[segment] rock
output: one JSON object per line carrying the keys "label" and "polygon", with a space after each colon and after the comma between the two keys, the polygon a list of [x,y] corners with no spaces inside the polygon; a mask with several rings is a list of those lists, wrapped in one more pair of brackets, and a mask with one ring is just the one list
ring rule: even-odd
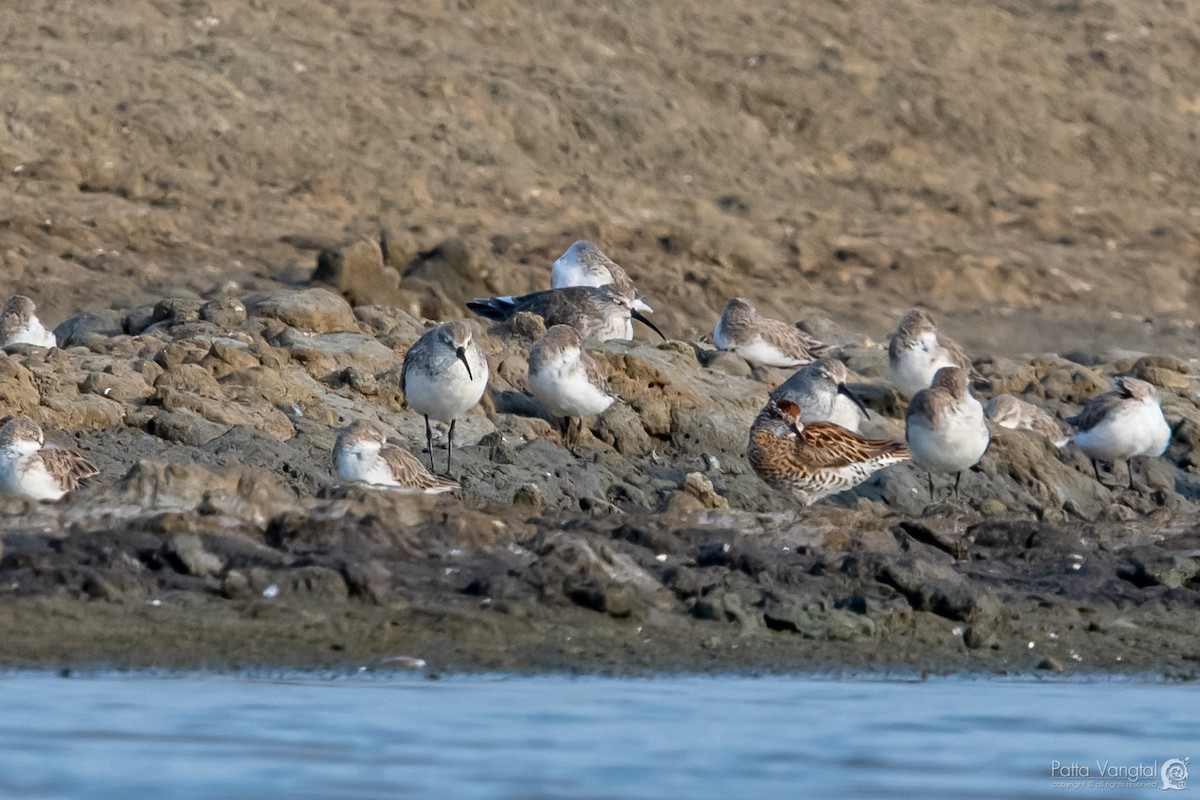
{"label": "rock", "polygon": [[166,323],[171,327],[200,321],[200,311],[202,303],[199,299],[177,297],[160,300],[154,307],[152,312],[153,324]]}
{"label": "rock", "polygon": [[0,417],[21,414],[30,414],[40,403],[40,394],[34,383],[33,374],[16,360],[10,356],[0,353]]}
{"label": "rock", "polygon": [[373,337],[357,333],[306,334],[290,328],[273,343],[287,351],[293,360],[303,365],[315,378],[322,379],[347,367],[354,367],[365,372],[377,374],[399,366],[402,361],[395,351],[381,343]]}
{"label": "rock", "polygon": [[202,577],[219,575],[224,568],[224,561],[217,555],[205,549],[200,537],[192,534],[176,534],[169,539],[164,548],[167,557],[174,560],[182,571],[188,574]]}
{"label": "rock", "polygon": [[540,315],[522,311],[515,314],[508,320],[508,330],[511,335],[530,341],[536,340],[546,332],[545,319]]}
{"label": "rock", "polygon": [[350,305],[341,297],[321,287],[302,290],[285,290],[261,297],[252,298],[245,303],[251,315],[275,319],[299,330],[317,333],[358,332],[358,324]]}
{"label": "rock", "polygon": [[60,347],[64,348],[81,345],[91,347],[89,341],[94,338],[102,339],[121,335],[125,333],[124,322],[125,314],[116,310],[103,310],[77,314],[55,328],[54,333]]}
{"label": "rock", "polygon": [[717,494],[711,481],[701,473],[691,472],[685,476],[682,486],[683,490],[697,499],[702,503],[703,507],[713,509],[730,507],[727,499]]}
{"label": "rock", "polygon": [[377,304],[386,305],[400,305],[405,301],[400,291],[400,273],[384,263],[383,255],[378,242],[364,238],[340,249],[324,250],[319,254],[316,268],[312,276],[312,281],[330,284],[354,306]]}
{"label": "rock", "polygon": [[221,298],[205,302],[199,309],[199,318],[229,331],[236,328],[247,320],[247,309],[241,301],[235,298]]}

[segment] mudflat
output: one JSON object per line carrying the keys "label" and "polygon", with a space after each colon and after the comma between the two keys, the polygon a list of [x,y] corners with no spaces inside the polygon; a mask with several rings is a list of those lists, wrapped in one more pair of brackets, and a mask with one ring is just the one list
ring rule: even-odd
{"label": "mudflat", "polygon": [[[0,359],[0,417],[26,413],[102,471],[59,504],[0,499],[0,661],[28,665],[410,664],[418,658],[434,669],[702,670],[891,667],[1001,671],[1197,671],[1200,624],[1195,296],[1200,259],[1200,163],[1195,159],[1200,8],[1088,4],[879,2],[786,9],[775,3],[445,4],[188,2],[171,6],[135,0],[112,9],[34,1],[1,10],[0,295],[29,294],[61,348],[12,347]],[[743,459],[748,426],[770,391],[788,376],[714,351],[708,338],[722,305],[735,295],[829,343],[850,368],[879,435],[902,436],[903,404],[887,382],[886,335],[908,307],[925,306],[975,359],[977,396],[1014,393],[1064,418],[1125,373],[1156,385],[1174,435],[1166,456],[1095,478],[1085,456],[1022,431],[992,428],[992,445],[957,497],[909,464],[889,468],[855,490],[804,509],[763,485]],[[493,374],[488,394],[455,431],[461,493],[429,499],[340,484],[330,470],[336,428],[361,417],[424,457],[424,420],[405,406],[397,375],[406,350],[432,321],[464,316],[466,299],[547,289],[551,262],[575,239],[592,239],[632,275],[670,342],[645,336],[595,348],[623,401],[586,424],[578,454],[564,447],[554,420],[526,394],[526,360],[539,320],[478,326]]]}

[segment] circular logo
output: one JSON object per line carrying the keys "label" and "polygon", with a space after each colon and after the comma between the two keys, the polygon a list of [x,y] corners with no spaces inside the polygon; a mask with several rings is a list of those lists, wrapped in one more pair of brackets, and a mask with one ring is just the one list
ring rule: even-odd
{"label": "circular logo", "polygon": [[1172,759],[1165,761],[1162,765],[1160,772],[1162,783],[1161,790],[1183,790],[1187,789],[1188,773],[1188,765],[1190,758],[1185,759]]}

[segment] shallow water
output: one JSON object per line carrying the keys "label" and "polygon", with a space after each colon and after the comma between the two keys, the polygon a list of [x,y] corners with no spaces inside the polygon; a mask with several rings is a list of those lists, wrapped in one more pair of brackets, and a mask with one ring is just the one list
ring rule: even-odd
{"label": "shallow water", "polygon": [[[646,679],[479,676],[432,681],[413,676],[293,677],[281,680],[221,675],[97,675],[63,678],[39,672],[1,675],[0,798],[446,798],[946,797],[1124,797],[1141,790],[1160,797],[1157,771],[1144,790],[1098,776],[1101,765],[1161,765],[1168,759],[1200,758],[1200,684],[1117,681],[1026,681],[943,678],[924,681],[809,678],[669,677]],[[1089,777],[1064,777],[1073,764],[1089,769]],[[1200,791],[1199,773],[1190,790]]]}

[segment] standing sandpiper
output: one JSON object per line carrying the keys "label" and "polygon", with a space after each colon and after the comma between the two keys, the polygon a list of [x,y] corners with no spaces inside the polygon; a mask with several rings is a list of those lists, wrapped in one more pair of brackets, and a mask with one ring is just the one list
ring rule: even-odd
{"label": "standing sandpiper", "polygon": [[614,290],[613,286],[575,286],[532,293],[524,296],[481,298],[468,302],[466,306],[479,315],[489,319],[504,321],[519,312],[526,311],[542,316],[548,328],[559,323],[576,328],[584,339],[598,342],[632,338],[632,319],[636,319],[651,328],[662,338],[666,338],[659,329],[634,307],[636,301],[632,294],[624,294]]}
{"label": "standing sandpiper", "polygon": [[[568,447],[574,450],[582,431],[584,417],[599,414],[608,409],[617,398],[610,388],[607,373],[599,363],[583,349],[581,335],[573,328],[566,325],[554,325],[532,346],[529,358],[528,386],[531,394],[555,416],[563,418],[563,438]],[[579,424],[572,439],[571,428],[576,418]]]}
{"label": "standing sandpiper", "polygon": [[1129,477],[1129,488],[1134,489],[1132,459],[1138,457],[1158,457],[1164,453],[1169,443],[1171,431],[1162,412],[1158,390],[1148,382],[1129,377],[1117,377],[1115,390],[1092,398],[1077,415],[1066,420],[1077,429],[1072,438],[1091,461],[1096,478],[1100,482],[1097,460],[1110,461],[1126,458]]}
{"label": "standing sandpiper", "polygon": [[551,287],[555,289],[573,286],[598,286],[611,285],[616,292],[634,297],[633,308],[643,312],[653,312],[624,269],[605,255],[598,246],[587,240],[577,240],[552,265]]}
{"label": "standing sandpiper", "polygon": [[96,467],[75,450],[44,445],[43,433],[40,427],[30,419],[22,416],[13,418],[0,428],[0,490],[8,494],[20,495],[37,500],[57,500],[77,487],[80,480],[98,474]]}
{"label": "standing sandpiper", "polygon": [[487,385],[489,375],[488,364],[466,321],[456,320],[441,324],[425,333],[407,352],[402,366],[401,387],[411,408],[424,415],[430,458],[430,468],[434,469],[430,418],[449,423],[446,473],[450,474],[455,420],[479,402]]}
{"label": "standing sandpiper", "polygon": [[906,437],[914,462],[929,472],[930,499],[933,500],[933,472],[956,473],[954,491],[957,496],[963,471],[978,463],[989,445],[990,436],[984,420],[983,407],[969,390],[966,370],[949,365],[938,370],[930,387],[917,392],[910,403],[906,417]]}
{"label": "standing sandpiper", "polygon": [[936,372],[943,367],[955,366],[969,372],[972,367],[971,361],[959,343],[939,332],[938,328],[931,315],[920,309],[913,309],[905,315],[892,335],[889,345],[889,366],[893,383],[906,398],[911,398],[919,391],[930,386]]}
{"label": "standing sandpiper", "polygon": [[909,458],[909,452],[903,443],[886,440],[870,440],[840,426],[824,422],[802,423],[800,407],[789,400],[769,400],[754,422],[750,432],[747,455],[753,469],[770,486],[793,495],[804,505],[809,505],[826,496],[852,488],[863,482],[878,470]]}
{"label": "standing sandpiper", "polygon": [[53,348],[58,345],[53,333],[46,329],[36,315],[35,303],[29,297],[22,295],[15,295],[6,301],[0,314],[0,347],[24,343],[46,348]]}
{"label": "standing sandpiper", "polygon": [[830,422],[855,432],[859,431],[862,421],[870,416],[865,406],[846,386],[849,373],[844,363],[834,358],[823,357],[809,364],[792,375],[788,380],[773,391],[770,396],[774,400],[786,399],[795,403],[801,408],[801,417],[808,422]]}
{"label": "standing sandpiper", "polygon": [[333,449],[333,460],[336,473],[340,479],[398,488],[409,492],[440,493],[460,488],[457,482],[435,476],[408,450],[389,443],[381,430],[367,421],[356,421],[340,431]]}
{"label": "standing sandpiper", "polygon": [[745,298],[733,298],[727,302],[714,330],[713,341],[718,349],[732,351],[753,364],[775,367],[795,367],[809,364],[819,356],[828,346],[809,336],[793,325],[774,319],[760,316],[754,306]]}

